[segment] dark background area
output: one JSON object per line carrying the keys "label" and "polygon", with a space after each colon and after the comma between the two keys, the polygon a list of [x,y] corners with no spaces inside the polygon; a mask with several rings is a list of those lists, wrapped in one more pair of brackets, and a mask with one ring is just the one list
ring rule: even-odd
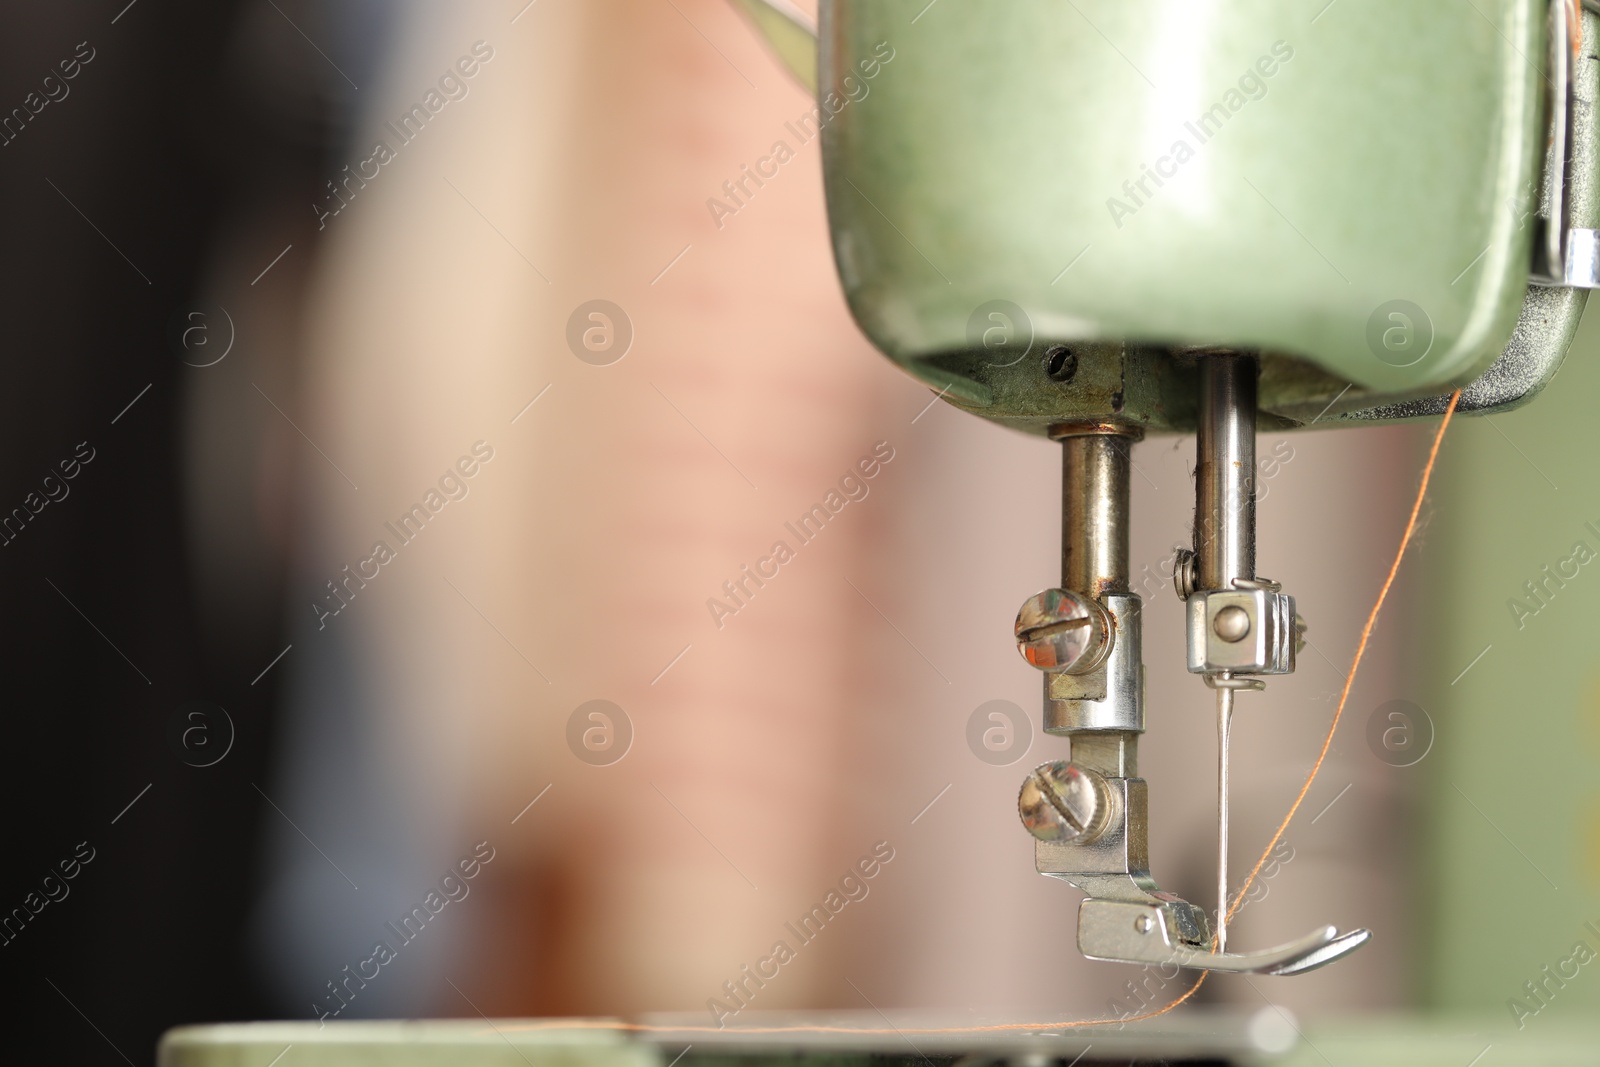
{"label": "dark background area", "polygon": [[[222,220],[306,189],[337,124],[320,75],[302,69],[299,84],[267,84],[252,76],[275,37],[241,39],[247,4],[225,1],[115,3],[0,7],[0,109],[25,108],[62,61],[92,49],[93,59],[0,152],[0,194],[7,220],[0,248],[0,312],[7,354],[0,371],[0,512],[37,505],[45,478],[76,453],[94,456],[0,551],[0,603],[7,605],[0,665],[7,695],[0,910],[13,917],[3,949],[14,1025],[8,1043],[13,1062],[99,1062],[150,1061],[159,1032],[178,1022],[259,1017],[271,1012],[246,963],[243,945],[262,819],[272,814],[257,791],[272,750],[273,672],[251,684],[280,642],[278,611],[244,604],[234,627],[202,626],[187,560],[182,467],[185,366],[171,326],[195,305],[206,258]],[[82,844],[94,855],[37,914],[44,880]],[[225,742],[230,718],[234,736],[223,774],[195,752]],[[281,583],[283,559],[264,558],[258,564]],[[226,709],[185,720],[187,704]]]}

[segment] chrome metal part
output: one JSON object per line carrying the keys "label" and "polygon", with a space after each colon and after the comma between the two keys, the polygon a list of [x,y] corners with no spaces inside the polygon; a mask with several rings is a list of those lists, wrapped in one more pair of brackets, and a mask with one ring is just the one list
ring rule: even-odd
{"label": "chrome metal part", "polygon": [[1072,762],[1079,766],[1096,772],[1107,778],[1134,778],[1138,776],[1137,733],[1116,731],[1080,731],[1072,735],[1071,746]]}
{"label": "chrome metal part", "polygon": [[1230,688],[1217,689],[1218,740],[1218,852],[1217,867],[1216,952],[1220,953],[1226,951],[1226,930],[1229,908],[1228,883],[1230,766],[1230,732],[1234,693]]}
{"label": "chrome metal part", "polygon": [[1139,438],[1138,432],[1109,425],[1065,428],[1058,432],[1063,445],[1063,510],[1062,583],[1065,588],[1095,597],[1128,589],[1129,559],[1128,501],[1132,443]]}
{"label": "chrome metal part", "polygon": [[1041,765],[1025,780],[1019,794],[1019,814],[1025,827],[1039,841],[1064,841],[1091,842],[1104,831],[1111,818],[1113,799],[1102,775],[1064,760]]}
{"label": "chrome metal part", "polygon": [[[1018,802],[1023,824],[1035,837],[1036,869],[1066,881],[1088,894],[1080,909],[1079,948],[1089,958],[1262,973],[1294,973],[1329,961],[1368,939],[1365,930],[1339,940],[1331,928],[1279,949],[1246,955],[1226,954],[1228,779],[1227,739],[1235,690],[1263,685],[1249,674],[1292,670],[1297,623],[1292,598],[1254,575],[1254,456],[1256,361],[1244,355],[1208,353],[1201,358],[1202,397],[1195,552],[1179,553],[1174,588],[1189,601],[1191,665],[1198,647],[1207,683],[1217,690],[1219,715],[1219,798],[1218,935],[1212,944],[1205,910],[1160,889],[1148,870],[1148,784],[1137,776],[1137,740],[1144,728],[1141,622],[1142,601],[1128,590],[1129,433],[1108,425],[1058,426],[1052,433],[1064,441],[1063,588],[1042,592],[1024,605],[1015,625],[1019,646],[1029,662],[1046,670],[1045,730],[1072,738],[1072,761],[1043,764],[1022,785]],[[1102,662],[1086,667],[1101,646],[1108,646]]]}
{"label": "chrome metal part", "polygon": [[1600,288],[1600,230],[1589,228],[1571,228],[1566,233],[1564,260],[1564,285],[1587,289]]}
{"label": "chrome metal part", "polygon": [[[1255,577],[1255,417],[1257,398],[1257,363],[1251,356],[1230,353],[1203,355],[1196,453],[1195,543],[1192,557],[1180,557],[1178,563],[1187,573],[1175,578],[1175,588],[1186,595],[1188,668],[1192,673],[1242,675],[1285,674],[1294,671],[1297,630],[1294,601],[1278,584]],[[1229,688],[1259,688],[1242,681]]]}
{"label": "chrome metal part", "polygon": [[1231,589],[1235,579],[1255,577],[1255,442],[1257,399],[1257,360],[1246,355],[1212,354],[1201,357],[1200,387],[1196,461],[1196,505],[1195,518],[1196,588],[1201,591]]}
{"label": "chrome metal part", "polygon": [[1115,593],[1101,597],[1113,629],[1109,652],[1099,666],[1085,674],[1051,671],[1046,674],[1044,718],[1044,731],[1056,735],[1072,735],[1084,731],[1143,732],[1145,725],[1143,694],[1142,641],[1142,600],[1133,593]]}
{"label": "chrome metal part", "polygon": [[1548,36],[1549,117],[1548,160],[1554,163],[1548,168],[1546,194],[1549,220],[1535,245],[1532,281],[1555,285],[1567,285],[1564,250],[1570,225],[1569,209],[1572,174],[1569,157],[1572,140],[1572,58],[1570,44],[1572,32],[1570,0],[1551,0],[1549,7],[1550,32]]}
{"label": "chrome metal part", "polygon": [[1293,673],[1296,663],[1297,630],[1294,597],[1258,587],[1196,592],[1186,601],[1186,634],[1189,672],[1210,674],[1226,670],[1235,674],[1274,675]]}
{"label": "chrome metal part", "polygon": [[1079,948],[1087,958],[1108,961],[1158,964],[1231,973],[1255,973],[1282,976],[1304,973],[1340,959],[1367,942],[1372,934],[1364,928],[1341,935],[1335,926],[1325,926],[1295,941],[1268,950],[1236,954],[1215,953],[1176,934],[1161,906],[1090,898],[1081,903],[1079,914]]}
{"label": "chrome metal part", "polygon": [[1148,786],[1142,779],[1105,777],[1104,782],[1110,801],[1110,818],[1101,833],[1088,840],[1035,841],[1036,869],[1042,874],[1068,881],[1091,897],[1152,904],[1171,903],[1193,911],[1195,921],[1183,920],[1203,938],[1209,934],[1203,911],[1170,894],[1162,892],[1149,873],[1148,850]]}
{"label": "chrome metal part", "polygon": [[1550,7],[1549,66],[1549,132],[1541,219],[1536,223],[1531,284],[1586,289],[1600,288],[1600,232],[1588,225],[1583,203],[1589,190],[1579,188],[1594,181],[1592,159],[1585,159],[1583,131],[1592,125],[1594,96],[1591,72],[1583,71],[1584,63],[1574,61],[1572,38],[1584,29],[1574,23],[1567,0],[1552,0]]}
{"label": "chrome metal part", "polygon": [[[1088,651],[1070,668],[1046,669],[1044,730],[1059,735],[1090,731],[1143,732],[1144,726],[1141,626],[1142,600],[1128,590],[1128,520],[1132,445],[1139,432],[1107,424],[1060,425],[1054,432],[1063,446],[1062,583],[1064,591],[1091,602],[1104,611],[1106,637],[1097,663]],[[1038,606],[1038,616],[1045,621],[1072,609],[1042,602]],[[1043,638],[1052,637],[1049,621],[1038,627],[1023,627]]]}
{"label": "chrome metal part", "polygon": [[1194,549],[1181,547],[1176,550],[1172,575],[1174,591],[1180,600],[1186,600],[1195,592],[1197,579],[1196,559]]}
{"label": "chrome metal part", "polygon": [[1071,590],[1049,589],[1030,597],[1018,612],[1014,628],[1019,650],[1031,665],[1041,670],[1080,674],[1091,672],[1103,663],[1113,644],[1113,626],[1109,614],[1099,603]]}
{"label": "chrome metal part", "polygon": [[[1159,889],[1148,871],[1147,784],[1138,778],[1110,775],[1103,782],[1118,802],[1116,815],[1092,842],[1057,836],[1036,843],[1036,866],[1042,872],[1069,881],[1089,895],[1080,908],[1079,948],[1088,958],[1165,964],[1227,971],[1290,974],[1320,966],[1360,946],[1371,936],[1364,929],[1342,937],[1330,926],[1294,943],[1260,953],[1227,953],[1230,736],[1236,691],[1265,685],[1256,675],[1292,672],[1297,642],[1303,629],[1292,600],[1277,583],[1255,577],[1255,428],[1257,363],[1252,357],[1232,352],[1208,352],[1201,355],[1194,550],[1177,555],[1173,587],[1187,603],[1189,665],[1216,691],[1218,734],[1218,830],[1216,936],[1208,945],[1203,911]],[[1081,736],[1083,701],[1059,704],[1079,714],[1073,721],[1060,716],[1059,731]],[[1067,675],[1052,675],[1046,724],[1057,709]],[[1136,634],[1120,640],[1106,667],[1110,671],[1119,653],[1137,658],[1139,643]],[[1101,762],[1123,750],[1103,742],[1082,755]],[[1104,599],[1120,621],[1110,596]]]}
{"label": "chrome metal part", "polygon": [[1218,610],[1212,621],[1212,630],[1222,641],[1236,643],[1244,639],[1251,631],[1251,617],[1247,611],[1236,605],[1229,605]]}
{"label": "chrome metal part", "polygon": [[1341,936],[1334,927],[1324,927],[1297,941],[1261,952],[1236,954],[1211,951],[1208,922],[1203,910],[1173,895],[1161,891],[1149,874],[1147,849],[1147,786],[1139,779],[1105,779],[1105,783],[1119,809],[1100,836],[1092,841],[1037,841],[1036,866],[1041,873],[1067,881],[1088,894],[1079,909],[1079,949],[1086,957],[1105,961],[1166,964],[1182,967],[1242,973],[1295,974],[1321,966],[1359,947],[1370,938],[1370,931],[1360,930]]}

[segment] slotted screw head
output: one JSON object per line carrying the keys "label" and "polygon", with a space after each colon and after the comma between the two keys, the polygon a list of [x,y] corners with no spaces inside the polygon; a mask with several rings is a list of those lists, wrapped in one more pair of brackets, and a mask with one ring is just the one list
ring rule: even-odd
{"label": "slotted screw head", "polygon": [[1019,610],[1014,626],[1019,651],[1030,664],[1041,670],[1062,671],[1072,674],[1089,672],[1103,662],[1111,643],[1111,625],[1105,609],[1096,601],[1074,592],[1060,589],[1048,589],[1029,598]]}
{"label": "slotted screw head", "polygon": [[1186,600],[1195,592],[1198,581],[1198,567],[1196,554],[1192,549],[1180,547],[1176,550],[1173,569],[1173,581],[1174,591],[1180,600]]}
{"label": "slotted screw head", "polygon": [[1019,814],[1026,829],[1039,840],[1050,842],[1090,841],[1102,831],[1109,802],[1106,788],[1100,776],[1066,761],[1055,761],[1036,768],[1023,783],[1018,800]]}

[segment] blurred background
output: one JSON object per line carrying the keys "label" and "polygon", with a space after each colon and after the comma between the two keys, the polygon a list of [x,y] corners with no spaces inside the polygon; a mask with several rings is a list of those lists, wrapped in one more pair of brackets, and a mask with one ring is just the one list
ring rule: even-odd
{"label": "blurred background", "polygon": [[[1013,803],[1023,773],[1067,747],[1037,732],[1040,679],[1013,651],[1016,605],[1058,579],[1058,449],[950,409],[870,349],[851,323],[832,270],[817,153],[785,127],[810,107],[725,0],[469,0],[449,5],[351,0],[99,1],[0,8],[0,109],[15,107],[0,155],[6,226],[0,509],[24,509],[2,534],[7,683],[3,948],[23,1043],[77,1062],[146,1062],[163,1028],[213,1019],[643,1013],[741,1007],[726,988],[785,941],[794,951],[748,1009],[940,1007],[957,1017],[1117,1015],[1176,995],[1176,983],[1076,955],[1076,891],[1037,876]],[[1303,1016],[1430,1007],[1493,1010],[1567,947],[1600,879],[1592,620],[1600,599],[1579,579],[1529,621],[1503,605],[1600,518],[1584,409],[1597,340],[1587,329],[1555,393],[1521,413],[1453,426],[1417,543],[1380,623],[1331,757],[1233,938],[1276,943],[1321,922],[1373,928],[1374,943],[1347,963],[1292,981],[1214,980],[1205,1002],[1284,1003]],[[1260,568],[1296,594],[1312,628],[1298,674],[1243,702],[1235,733],[1235,863],[1247,870],[1305,777],[1410,507],[1431,427],[1270,435],[1262,440]],[[1215,794],[1210,692],[1182,669],[1181,611],[1167,584],[1172,548],[1190,537],[1193,442],[1155,437],[1136,447],[1134,572],[1146,604],[1152,859],[1164,887],[1210,904]],[[731,215],[707,205],[779,140],[795,154]],[[1396,700],[1432,743],[1408,765],[1368,741]],[[853,898],[812,941],[788,930],[834,889]],[[788,528],[836,488],[849,503],[809,542]],[[1544,685],[1545,725],[1508,737],[1498,723],[1542,711],[1529,686]],[[1538,790],[1503,790],[1507,767],[1540,769]],[[1552,805],[1574,814],[1557,833],[1537,829]],[[865,856],[879,860],[872,878],[839,886]],[[1559,1009],[1596,1003],[1580,988]]]}

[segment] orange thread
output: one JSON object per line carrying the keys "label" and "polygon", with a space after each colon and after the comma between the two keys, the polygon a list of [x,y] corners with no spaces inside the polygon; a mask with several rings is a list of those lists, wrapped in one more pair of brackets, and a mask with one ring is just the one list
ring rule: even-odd
{"label": "orange thread", "polygon": [[1458,388],[1453,393],[1433,441],[1409,519],[1392,565],[1365,624],[1333,718],[1321,749],[1302,788],[1229,908],[1227,916],[1231,919],[1306,797],[1330,750],[1331,744],[1352,690],[1353,684],[1378,616],[1395,579],[1403,557],[1415,531],[1419,515],[1444,435],[1459,402],[1461,392]]}
{"label": "orange thread", "polygon": [[[1186,991],[1162,1008],[1123,1018],[912,1029],[811,1026],[766,1027],[739,1027],[735,1032],[718,1027],[680,1027],[597,1020],[556,1020],[497,1028],[514,1032],[556,1029],[602,1029],[628,1032],[689,1034],[734,1032],[748,1034],[820,1033],[860,1035],[977,1033],[1007,1031],[1052,1031],[1110,1024],[1139,1022],[1166,1014],[1191,998],[1211,972],[1205,970]],[[1434,439],[1398,551],[1360,635],[1358,645],[1325,740],[1301,790],[1229,908],[1227,917],[1231,919],[1303,802],[1324,763],[1345,708],[1377,618],[1395,580],[1403,557],[1413,536],[1446,429],[1456,409],[1462,391],[1454,390]]]}

